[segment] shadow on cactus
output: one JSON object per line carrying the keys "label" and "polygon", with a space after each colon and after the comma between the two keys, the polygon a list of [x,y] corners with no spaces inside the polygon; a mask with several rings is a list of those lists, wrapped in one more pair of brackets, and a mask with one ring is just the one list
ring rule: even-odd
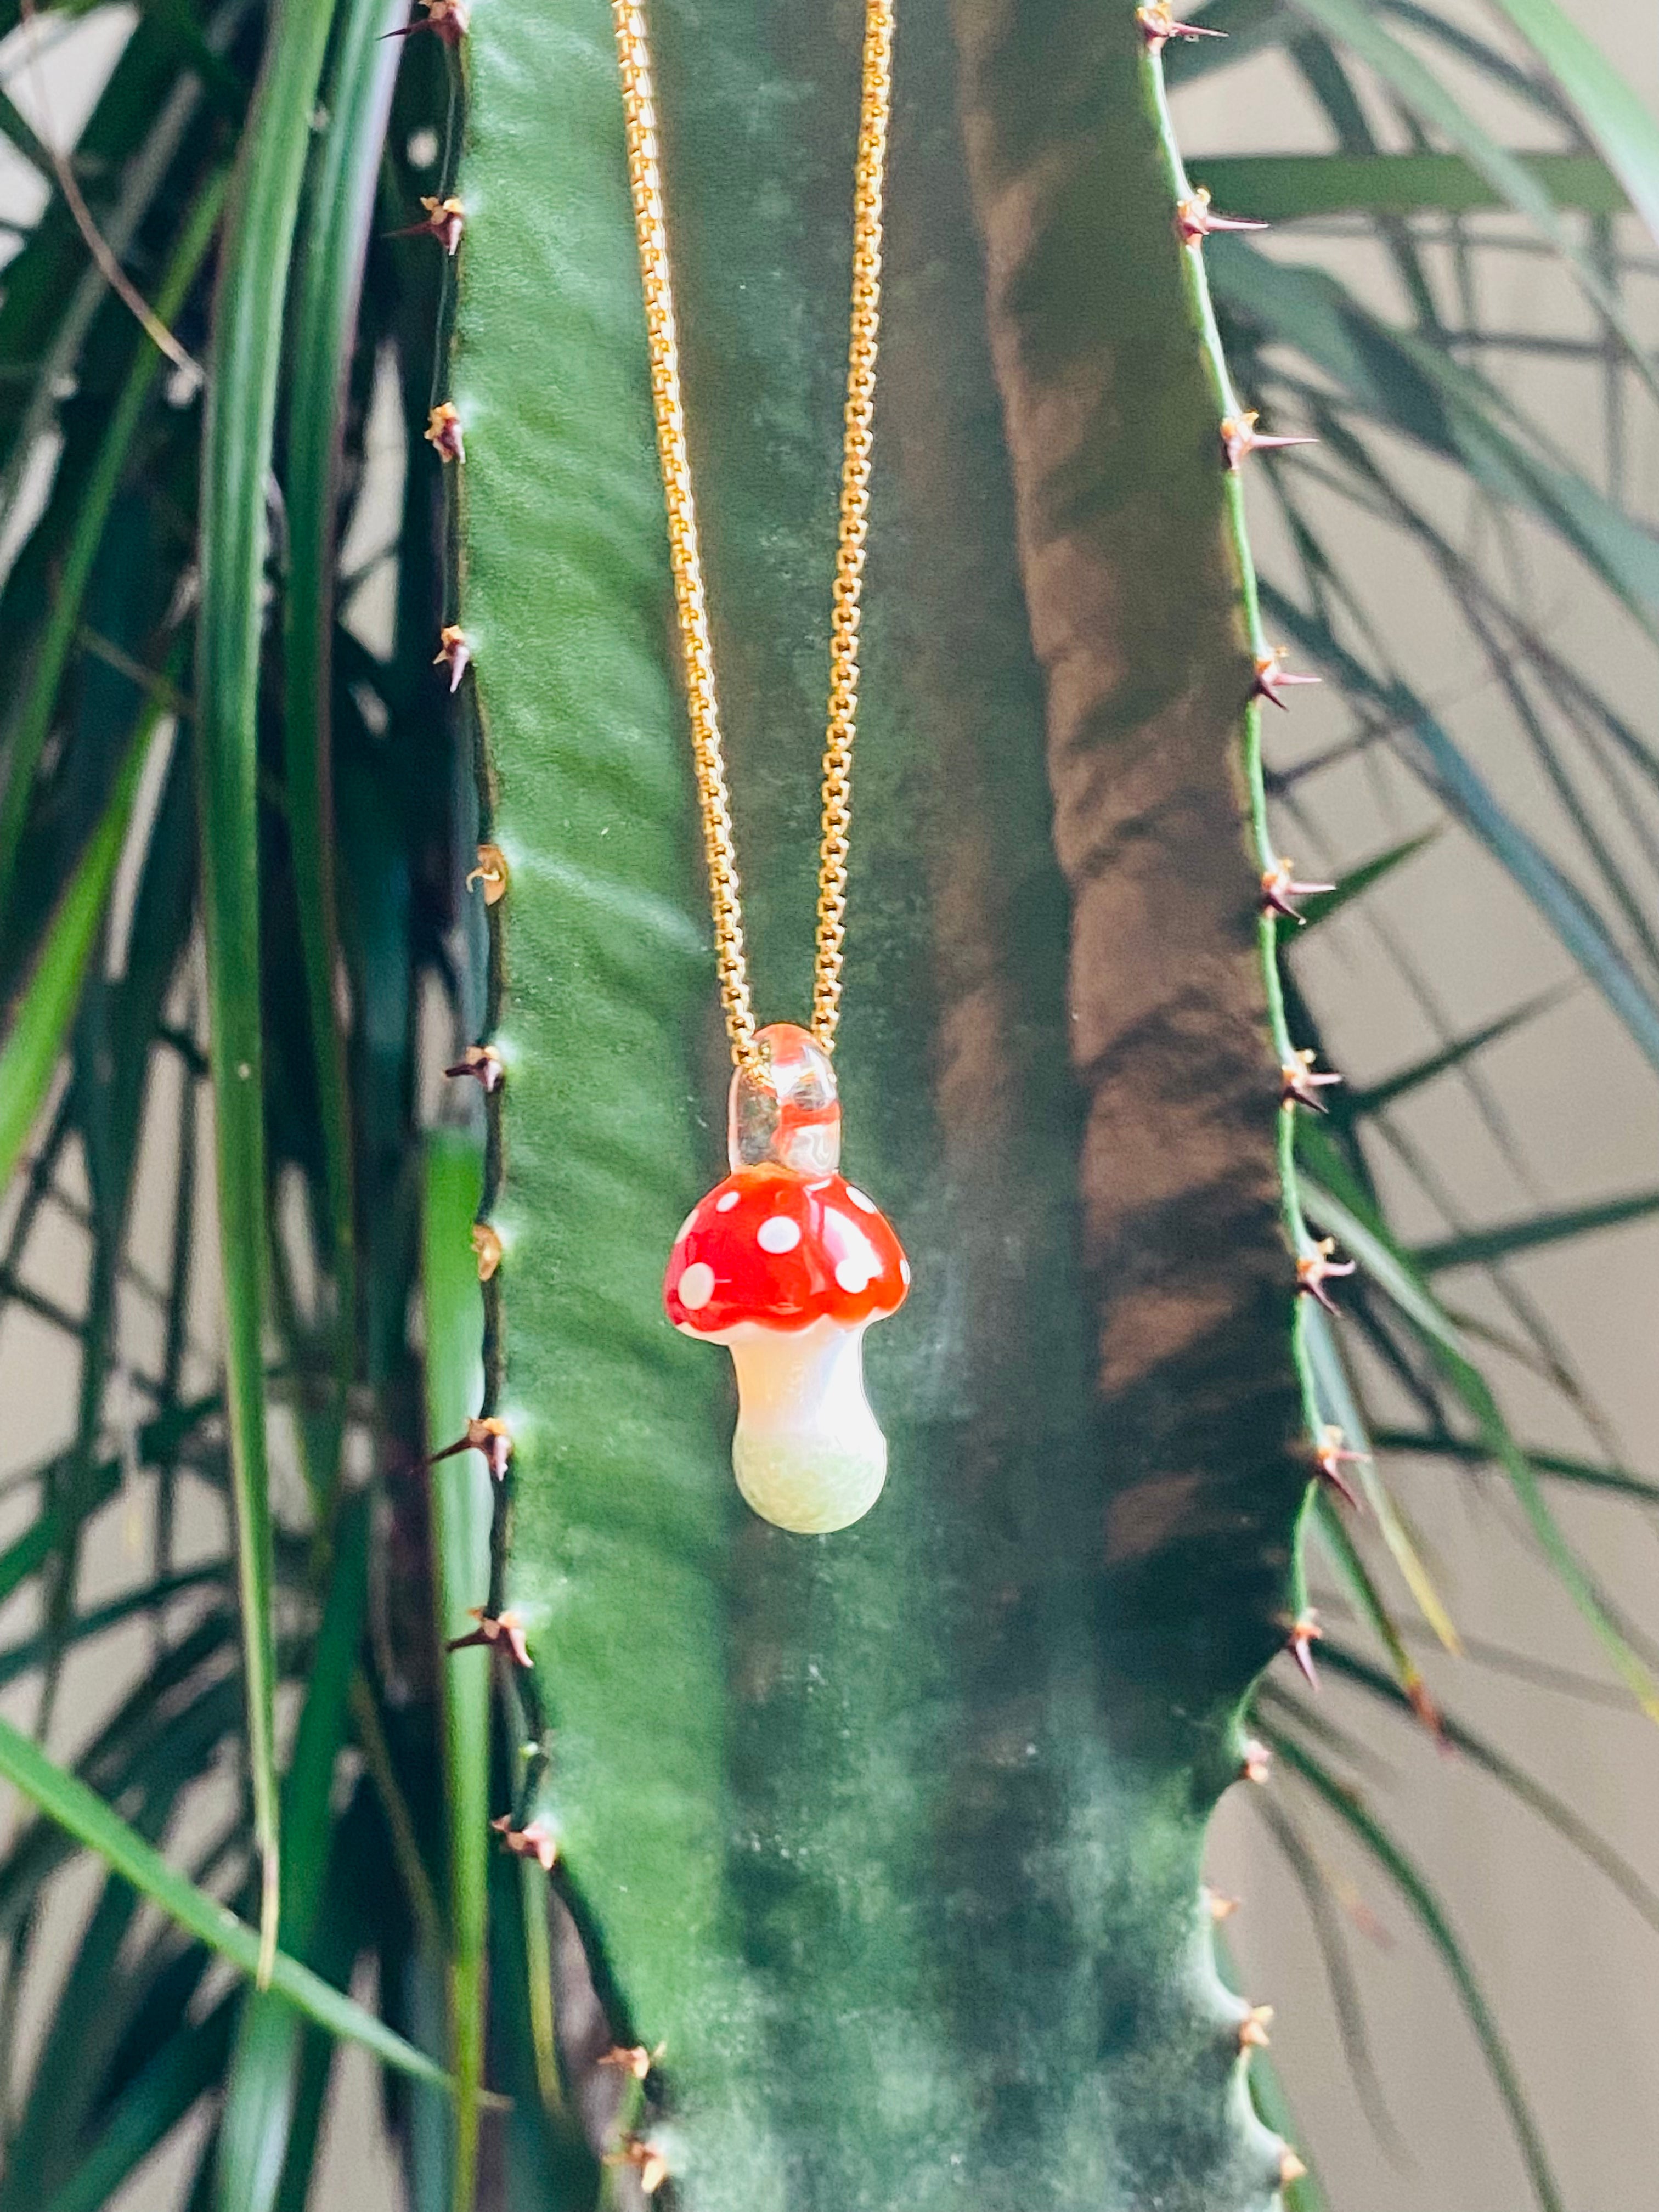
{"label": "shadow on cactus", "polygon": [[[1503,386],[1464,266],[1534,246],[1571,272],[1594,318],[1609,436],[1651,404],[1624,210],[1659,201],[1659,134],[1542,0],[1484,44],[1428,8],[1216,0],[1198,22],[1124,0],[899,0],[844,1018],[834,1063],[848,1120],[843,1170],[878,1194],[914,1269],[848,1310],[888,1444],[880,1501],[809,1537],[749,1511],[732,1480],[730,1390],[702,1334],[750,1326],[712,1300],[726,1074],[611,13],[602,0],[189,6],[142,15],[75,149],[85,216],[207,380],[166,374],[60,187],[21,242],[1,307],[10,699],[0,864],[3,1162],[15,1187],[0,1292],[78,1361],[67,1442],[12,1478],[0,1680],[36,1686],[29,1728],[0,1723],[0,1771],[36,1806],[0,1859],[8,2051],[50,1977],[52,2024],[18,2069],[0,2208],[104,2203],[199,2112],[189,2202],[258,2212],[319,2202],[319,2124],[339,2040],[386,2068],[386,2112],[411,2203],[1264,2212],[1324,2202],[1263,2055],[1272,1990],[1239,1994],[1203,1881],[1206,1829],[1223,1793],[1260,1804],[1326,1945],[1360,2094],[1376,2102],[1340,1898],[1326,1872],[1335,1829],[1429,1932],[1508,2108],[1535,2197],[1559,2205],[1544,2133],[1444,1904],[1356,1778],[1356,1713],[1438,1734],[1572,1843],[1658,1926],[1659,1899],[1560,1796],[1444,1708],[1420,1631],[1461,1649],[1432,1565],[1391,1488],[1395,1454],[1506,1481],[1623,1691],[1658,1711],[1644,1644],[1580,1563],[1550,1508],[1563,1483],[1650,1510],[1511,1261],[1659,1209],[1658,1193],[1480,1227],[1415,1146],[1408,1103],[1435,1082],[1466,1085],[1502,1141],[1497,1046],[1583,984],[1659,1067],[1651,739],[1447,525],[1401,440],[1453,465],[1494,526],[1542,528],[1650,635],[1659,615],[1653,535],[1558,450]],[[660,154],[744,901],[760,1018],[811,1007],[818,754],[846,337],[861,12],[662,0],[653,10]],[[1320,779],[1357,753],[1415,773],[1448,836],[1477,841],[1559,940],[1570,979],[1391,1075],[1341,1086],[1295,948],[1377,913],[1426,837],[1376,839],[1360,868],[1297,870],[1323,847]],[[1547,772],[1561,835],[1524,829],[1482,780],[1429,670],[1395,665],[1375,568],[1344,515],[1398,533],[1439,580]],[[1331,125],[1327,155],[1200,161],[1176,143],[1182,86],[1269,49],[1297,72]],[[1587,1457],[1529,1452],[1496,1378],[1519,1356],[1598,1439]],[[1558,134],[1522,162],[1463,110],[1438,64],[1473,66]],[[70,9],[29,17],[0,125],[53,183],[32,90]],[[1410,309],[1395,324],[1321,263],[1333,221],[1381,243]],[[78,1842],[102,1863],[66,1966],[39,1945],[55,1876]],[[146,1530],[118,1595],[86,1595],[108,1516]],[[1325,750],[1275,750],[1322,678],[1346,732]],[[1383,1161],[1416,1178],[1443,1232],[1394,1233]],[[1443,1275],[1479,1268],[1504,1330],[1451,1310]],[[118,1630],[149,1632],[118,1692],[85,1674]],[[765,1505],[777,1441],[751,1413],[745,1480]],[[1413,122],[1407,151],[1371,123],[1377,89]]]}

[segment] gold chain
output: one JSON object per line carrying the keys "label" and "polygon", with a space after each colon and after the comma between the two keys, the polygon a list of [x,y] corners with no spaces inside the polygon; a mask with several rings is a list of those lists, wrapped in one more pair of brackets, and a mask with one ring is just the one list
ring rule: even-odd
{"label": "gold chain", "polygon": [[[639,0],[612,0],[624,102],[629,171],[644,294],[654,414],[711,901],[720,989],[734,1060],[743,1065],[754,1059],[756,1026],[748,984],[740,892],[684,413],[648,44]],[[851,772],[860,680],[859,643],[878,331],[884,173],[896,0],[866,0],[854,205],[850,328],[838,538],[831,620],[829,714],[822,774],[822,821],[811,1033],[826,1051],[832,1050],[840,1010],[851,814]]]}

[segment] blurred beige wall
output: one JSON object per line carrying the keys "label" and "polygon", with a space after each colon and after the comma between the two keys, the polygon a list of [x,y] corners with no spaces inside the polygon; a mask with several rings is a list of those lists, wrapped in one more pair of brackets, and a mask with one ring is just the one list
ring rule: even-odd
{"label": "blurred beige wall", "polygon": [[[1604,1881],[1469,1771],[1327,1688],[1328,1713],[1375,1741],[1390,1769],[1373,1795],[1439,1886],[1493,1996],[1574,2212],[1649,2212],[1659,2192],[1659,1944]],[[1373,2126],[1357,2093],[1304,1906],[1245,1792],[1235,1792],[1218,1825],[1211,1862],[1215,1887],[1245,1899],[1229,1931],[1249,1996],[1275,2005],[1274,2052],[1336,2212],[1522,2212],[1528,2194],[1499,2106],[1437,1966],[1387,1886],[1317,1823],[1308,1831],[1350,1904],[1370,2036],[1397,2142]],[[1527,908],[1456,836],[1445,836],[1352,921],[1334,925],[1311,950],[1304,973],[1337,1064],[1364,1080],[1410,1060],[1434,1042],[1373,923],[1396,932],[1462,1028],[1574,975]],[[1502,1075],[1534,1187],[1561,1205],[1654,1183],[1659,1162],[1659,1090],[1589,992],[1576,987],[1557,1011],[1503,1047]],[[1466,1663],[1429,1662],[1439,1693],[1539,1774],[1659,1882],[1659,1731],[1615,1699],[1594,1704]],[[1639,1467],[1659,1472],[1659,1230],[1639,1227],[1522,1265],[1517,1274],[1543,1304]],[[1601,1674],[1589,1638],[1541,1572],[1499,1492],[1424,1468],[1402,1478],[1407,1498],[1464,1632]],[[1432,579],[1379,545],[1392,585],[1391,624],[1428,696],[1457,702],[1457,732],[1522,820],[1549,819],[1536,772],[1448,625]],[[1267,55],[1182,97],[1177,121],[1191,154],[1285,149],[1291,118],[1310,149],[1325,143],[1317,119],[1280,61]],[[1431,819],[1434,811],[1402,771],[1358,766],[1309,787],[1314,827],[1285,834],[1299,860],[1346,865]],[[1582,646],[1593,629],[1600,678],[1648,733],[1656,732],[1653,657],[1562,556],[1533,547],[1534,591],[1553,634]],[[366,2061],[348,2053],[338,2072],[319,2203],[376,2212],[399,2201]],[[73,1386],[55,1339],[26,1319],[9,1322],[0,1347],[7,1461],[22,1462],[58,1442]],[[1455,1086],[1440,1086],[1410,1117],[1477,1221],[1527,1210],[1528,1184],[1503,1164]],[[1607,1504],[1559,1499],[1575,1538],[1637,1617],[1659,1624],[1659,1540]],[[1651,0],[1567,0],[1659,112],[1659,12]],[[1583,328],[1575,295],[1541,260],[1514,260],[1486,304],[1494,323]],[[112,9],[54,58],[47,78],[51,124],[71,132],[128,18]],[[1595,415],[1566,375],[1534,365],[1516,383],[1592,476],[1605,466]],[[1623,489],[1636,511],[1659,516],[1659,417],[1639,410]],[[122,2212],[160,2212],[177,2203],[191,2144],[164,2150],[118,2199]],[[1520,1430],[1543,1443],[1583,1449],[1553,1399],[1516,1372],[1509,1399]],[[88,1589],[119,1585],[134,1529],[119,1508],[100,1517],[86,1571]],[[1317,700],[1275,737],[1280,766],[1342,732],[1341,709]],[[1350,243],[1299,236],[1291,252],[1376,280],[1375,264]],[[0,205],[30,216],[40,191],[0,145]],[[112,1662],[100,1656],[96,1676],[69,1678],[88,1715],[107,1705]],[[1397,1176],[1391,1186],[1407,1229],[1434,1227],[1416,1194]],[[53,1925],[70,1931],[86,1889],[70,1882]],[[139,1235],[166,1238],[164,1191],[140,1220]],[[212,1507],[198,1499],[192,1541],[217,1541]],[[1659,340],[1659,289],[1633,304]],[[67,1233],[61,1258],[69,1294],[80,1259]],[[1270,549],[1275,519],[1259,498],[1255,523]]]}

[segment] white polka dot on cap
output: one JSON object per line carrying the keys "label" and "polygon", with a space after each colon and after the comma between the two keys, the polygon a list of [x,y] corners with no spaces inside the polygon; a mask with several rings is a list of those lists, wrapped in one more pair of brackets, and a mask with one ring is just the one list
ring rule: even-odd
{"label": "white polka dot on cap", "polygon": [[841,1288],[850,1295],[857,1295],[863,1291],[878,1271],[876,1264],[866,1256],[843,1258],[836,1266],[835,1271],[836,1280]]}
{"label": "white polka dot on cap", "polygon": [[706,1305],[713,1296],[716,1280],[713,1268],[704,1262],[697,1261],[686,1267],[679,1280],[677,1295],[683,1307],[690,1311],[696,1311]]}
{"label": "white polka dot on cap", "polygon": [[801,1242],[801,1230],[794,1220],[785,1215],[774,1215],[763,1223],[757,1233],[757,1242],[761,1249],[771,1254],[781,1255],[793,1250]]}

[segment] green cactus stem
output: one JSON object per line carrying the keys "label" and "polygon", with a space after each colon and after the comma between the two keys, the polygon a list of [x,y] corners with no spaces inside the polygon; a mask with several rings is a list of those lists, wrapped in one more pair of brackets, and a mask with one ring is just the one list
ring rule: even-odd
{"label": "green cactus stem", "polygon": [[[460,50],[469,91],[448,441],[459,514],[457,603],[483,743],[495,1051],[486,1414],[511,1432],[488,1614],[521,1624],[532,1669],[501,1667],[525,1713],[514,1847],[556,1861],[619,2045],[656,2050],[628,2160],[688,2211],[1266,2212],[1287,2154],[1249,2106],[1248,2008],[1218,1978],[1200,1869],[1208,1814],[1246,1763],[1241,1704],[1303,1610],[1296,1538],[1308,1482],[1295,1262],[1315,1253],[1296,1207],[1281,1070],[1292,1057],[1274,965],[1255,691],[1265,653],[1222,418],[1243,413],[1226,383],[1152,46],[1128,0],[905,0],[901,11],[845,1015],[838,1052],[849,1172],[880,1199],[915,1263],[910,1301],[870,1342],[871,1392],[891,1443],[887,1492],[866,1522],[830,1539],[788,1536],[749,1515],[731,1481],[726,1363],[667,1327],[659,1284],[677,1224],[721,1169],[724,1077],[686,733],[673,682],[667,556],[611,24],[605,0],[488,0]],[[757,0],[658,0],[652,11],[683,355],[759,1013],[799,1020],[806,1009],[861,11]]]}

